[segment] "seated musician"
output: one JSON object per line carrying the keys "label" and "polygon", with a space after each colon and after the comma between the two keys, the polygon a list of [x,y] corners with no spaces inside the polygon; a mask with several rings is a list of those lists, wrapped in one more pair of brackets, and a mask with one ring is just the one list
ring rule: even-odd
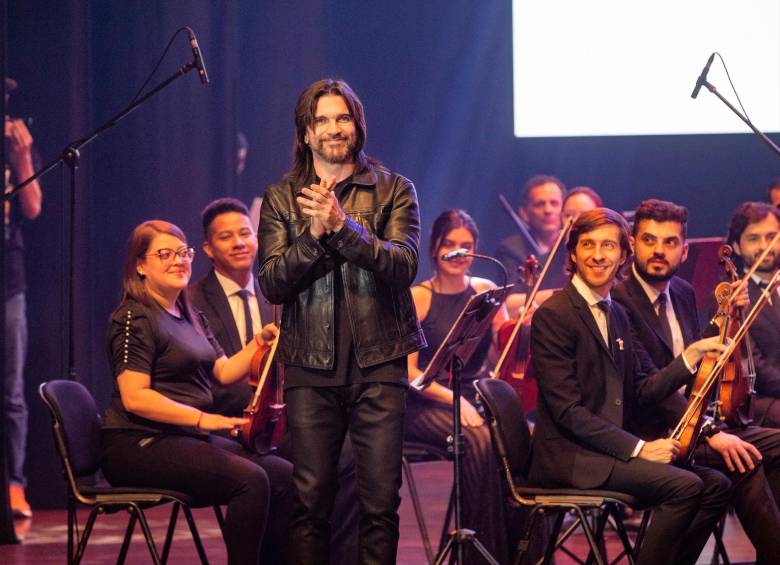
{"label": "seated musician", "polygon": [[257,564],[262,552],[263,563],[284,563],[283,536],[285,525],[277,517],[293,503],[292,464],[276,456],[251,454],[238,443],[209,432],[234,428],[247,420],[213,413],[210,378],[228,384],[245,376],[257,347],[274,339],[276,327],[268,325],[229,359],[225,356],[204,315],[190,306],[186,293],[194,250],[189,247],[181,229],[167,222],[155,220],[137,225],[130,238],[123,273],[123,298],[111,317],[108,332],[109,359],[115,379],[114,392],[103,423],[101,463],[106,478],[114,485],[170,489],[186,493],[199,503],[227,505],[225,536],[229,563]]}
{"label": "seated musician", "polygon": [[[490,280],[469,276],[468,272],[473,260],[470,256],[443,261],[442,255],[461,248],[474,252],[478,241],[478,230],[474,221],[465,211],[456,209],[443,212],[434,221],[429,242],[429,256],[436,272],[432,278],[412,288],[412,294],[419,319],[429,347],[408,356],[409,378],[413,380],[421,374],[443,341],[470,297],[479,292],[496,287]],[[474,405],[475,391],[468,383],[483,375],[482,370],[492,339],[491,333],[486,333],[462,371],[463,393],[460,403],[461,422],[465,441],[462,482],[462,527],[476,530],[478,539],[501,564],[508,561],[506,529],[507,525],[504,515],[504,501],[496,457],[492,449],[489,429]],[[447,383],[449,375],[443,375],[420,393],[411,388],[407,400],[405,440],[433,444],[439,448],[447,447],[447,437],[453,433],[452,408],[453,394]],[[494,333],[507,317],[501,309],[493,320]],[[472,557],[475,562],[480,557],[475,552]],[[474,549],[467,545],[467,554]]]}
{"label": "seated musician", "polygon": [[603,206],[603,200],[594,189],[586,186],[579,186],[568,191],[562,205],[561,215],[562,223],[571,217],[575,218],[584,212]]}
{"label": "seated musician", "polygon": [[[272,322],[272,307],[263,295],[252,273],[258,249],[257,233],[252,226],[247,207],[241,201],[231,198],[220,198],[208,204],[201,214],[205,240],[202,248],[212,263],[212,269],[200,280],[190,285],[188,291],[192,304],[205,314],[216,339],[227,355],[236,354],[252,338],[255,328],[260,328],[264,322]],[[347,565],[357,563],[358,506],[356,492],[355,469],[350,440],[346,437],[338,467],[339,483],[333,515],[332,538],[330,562]],[[213,411],[226,416],[240,417],[253,396],[254,390],[244,378],[227,386],[211,381],[214,400]],[[289,434],[285,434],[275,452],[277,456],[290,460]]]}
{"label": "seated musician", "polygon": [[[632,240],[634,256],[629,275],[613,292],[613,296],[628,312],[635,339],[641,343],[642,353],[648,355],[650,366],[661,367],[668,365],[701,335],[693,287],[675,274],[687,255],[686,239],[688,210],[671,202],[650,199],[642,202],[635,212]],[[729,427],[721,425],[712,429],[713,434],[700,441],[695,453],[696,463],[724,472],[734,483],[733,505],[746,533],[758,551],[758,563],[772,563],[770,556],[780,556],[780,515],[777,504],[780,493],[780,431],[751,426]],[[654,438],[663,436],[666,430],[661,413],[650,410],[642,416],[644,437]],[[665,402],[666,420],[679,421],[687,403],[680,393],[675,393]],[[757,467],[755,460],[763,460]]]}
{"label": "seated musician", "polygon": [[[527,181],[520,192],[519,216],[528,226],[528,231],[537,247],[541,250],[541,255],[536,257],[540,264],[544,264],[561,230],[561,217],[562,205],[566,192],[566,187],[558,178],[548,175],[535,175]],[[524,265],[528,255],[533,253],[531,242],[519,233],[508,237],[501,241],[495,255],[503,264],[509,274],[510,282],[514,282],[518,267]],[[564,258],[562,254],[558,254],[554,259],[549,272],[543,283],[542,289],[560,288],[565,283]]]}
{"label": "seated musician", "polygon": [[622,215],[603,207],[582,214],[574,223],[567,244],[571,282],[539,307],[534,315],[531,333],[531,357],[540,392],[529,479],[539,486],[613,490],[630,494],[654,512],[638,557],[638,563],[694,564],[713,528],[728,504],[730,484],[718,471],[698,467],[695,472],[671,465],[681,445],[672,438],[644,442],[631,431],[637,408],[661,401],[691,380],[693,368],[707,352],[726,349],[714,339],[696,341],[666,368],[649,375],[636,356],[626,312],[610,298],[610,290],[621,268],[631,255],[628,227]]}
{"label": "seated musician", "polygon": [[[780,428],[780,293],[775,292],[771,304],[767,304],[759,314],[750,331],[755,356],[756,378],[755,386],[757,395],[753,402],[755,422],[760,425],[773,428]],[[738,207],[731,218],[727,240],[740,260],[743,270],[749,270],[771,242],[780,229],[780,209],[765,203],[755,202],[746,202]],[[748,282],[748,289],[751,301],[755,301],[780,265],[780,248],[769,252],[765,260],[757,268]]]}

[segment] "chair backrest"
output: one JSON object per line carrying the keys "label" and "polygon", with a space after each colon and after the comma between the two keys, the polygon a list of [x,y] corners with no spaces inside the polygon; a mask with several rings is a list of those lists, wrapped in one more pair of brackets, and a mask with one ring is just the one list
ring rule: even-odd
{"label": "chair backrest", "polygon": [[84,477],[94,474],[99,469],[100,437],[100,419],[94,399],[88,390],[78,382],[66,380],[54,380],[40,384],[39,393],[51,414],[55,443],[68,473],[74,478]]}
{"label": "chair backrest", "polygon": [[506,382],[499,379],[483,378],[476,382],[475,386],[480,397],[489,423],[492,440],[501,466],[504,470],[511,487],[518,478],[525,482],[528,464],[530,460],[530,432],[525,417],[520,399],[516,391]]}

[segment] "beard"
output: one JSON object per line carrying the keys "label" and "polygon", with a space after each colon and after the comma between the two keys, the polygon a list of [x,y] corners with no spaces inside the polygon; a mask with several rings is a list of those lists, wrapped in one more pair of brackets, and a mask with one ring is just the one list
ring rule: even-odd
{"label": "beard", "polygon": [[[356,144],[355,136],[350,136],[338,135],[333,137],[317,139],[316,144],[312,144],[312,150],[319,158],[328,163],[333,164],[342,164],[352,162],[354,159]],[[345,142],[342,147],[329,147],[325,143],[335,140],[340,140]]]}
{"label": "beard", "polygon": [[649,261],[644,263],[635,260],[636,270],[645,281],[650,282],[667,282],[675,275],[679,268],[680,264],[673,265],[668,262],[666,263],[667,269],[665,273],[653,273],[648,270],[647,266]]}
{"label": "beard", "polygon": [[[770,251],[764,261],[756,268],[756,272],[772,274],[780,265],[780,261],[777,254],[773,251]],[[745,270],[750,269],[755,263],[761,254],[759,253],[751,257],[747,256],[742,257],[745,264]]]}

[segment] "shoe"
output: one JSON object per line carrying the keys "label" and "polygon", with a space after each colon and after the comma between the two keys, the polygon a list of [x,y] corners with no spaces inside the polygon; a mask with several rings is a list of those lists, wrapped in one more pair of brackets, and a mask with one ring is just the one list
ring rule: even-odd
{"label": "shoe", "polygon": [[14,518],[32,518],[32,513],[31,508],[25,497],[25,491],[23,487],[15,484],[9,484],[9,498],[12,511]]}

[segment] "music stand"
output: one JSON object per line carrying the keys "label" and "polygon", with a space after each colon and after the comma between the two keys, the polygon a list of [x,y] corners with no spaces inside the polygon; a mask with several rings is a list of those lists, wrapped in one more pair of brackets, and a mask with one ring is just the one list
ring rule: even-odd
{"label": "music stand", "polygon": [[455,529],[451,532],[447,543],[441,550],[435,561],[436,565],[442,564],[454,547],[456,554],[456,563],[463,565],[463,545],[470,542],[488,564],[495,565],[499,564],[478,540],[474,530],[462,528],[461,519],[461,456],[463,452],[463,439],[460,420],[460,406],[461,390],[460,373],[466,361],[470,358],[485,332],[490,326],[493,318],[505,299],[513,285],[508,285],[475,294],[470,298],[423,373],[412,382],[411,386],[421,390],[429,386],[440,372],[449,365],[452,376],[453,401],[452,406],[453,428],[452,442],[454,477],[454,503]]}

